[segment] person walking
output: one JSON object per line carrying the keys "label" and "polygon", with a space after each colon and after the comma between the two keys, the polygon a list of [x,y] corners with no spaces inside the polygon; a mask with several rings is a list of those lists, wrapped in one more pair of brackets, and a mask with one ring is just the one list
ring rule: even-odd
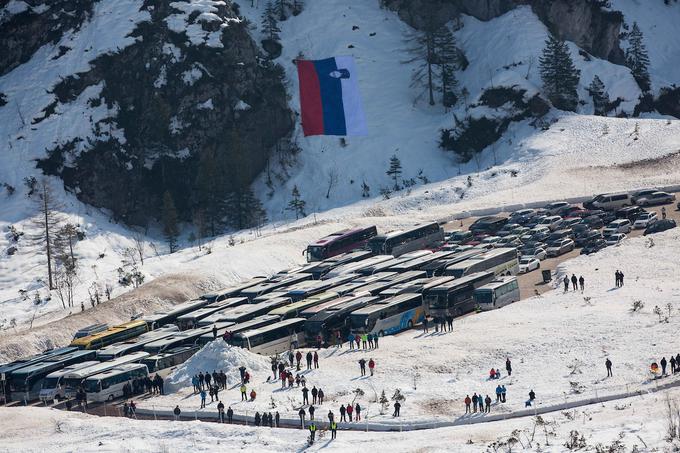
{"label": "person walking", "polygon": [[196,375],[195,374],[192,378],[193,391],[194,393],[198,393],[200,390],[198,376]]}
{"label": "person walking", "polygon": [[394,410],[393,417],[399,417],[400,415],[400,411],[401,405],[399,401],[396,401],[394,404]]}
{"label": "person walking", "polygon": [[205,377],[202,372],[201,373],[200,371],[198,376],[200,388],[201,390],[204,389]]}
{"label": "person walking", "polygon": [[487,395],[484,401],[486,405],[485,411],[486,413],[490,413],[490,409],[492,400],[491,399],[489,395]]}
{"label": "person walking", "polygon": [[173,411],[174,415],[174,418],[176,421],[180,419],[181,411],[178,405],[177,404]]}
{"label": "person walking", "polygon": [[298,413],[300,419],[301,425],[301,429],[304,429],[306,412],[303,408],[301,408]]}
{"label": "person walking", "polygon": [[577,276],[576,278],[575,274],[572,274],[571,280],[573,288],[573,289],[575,292],[578,288],[578,284],[577,286],[578,281]]}
{"label": "person walking", "polygon": [[375,361],[371,358],[370,357],[368,364],[369,369],[370,373],[370,376],[373,376],[374,374],[375,365]]}
{"label": "person walking", "polygon": [[310,438],[310,444],[313,444],[315,440],[316,425],[312,422],[309,424]]}
{"label": "person walking", "polygon": [[253,389],[251,389],[250,396],[250,401],[254,401],[256,399],[256,395],[257,395],[255,390]]}
{"label": "person walking", "polygon": [[331,432],[331,440],[336,439],[337,425],[337,424],[335,421],[331,420],[329,425]]}
{"label": "person walking", "polygon": [[532,403],[536,399],[536,395],[532,388],[529,393],[529,402]]}
{"label": "person walking", "polygon": [[303,405],[308,404],[309,404],[309,400],[308,396],[309,392],[309,389],[305,387],[302,388],[303,400]]}
{"label": "person walking", "polygon": [[584,287],[585,281],[583,276],[581,275],[579,278],[579,284],[581,292],[585,291],[584,290]]}
{"label": "person walking", "polygon": [[313,355],[313,361],[314,369],[318,369],[319,367],[319,357],[317,352],[315,351]]}
{"label": "person walking", "polygon": [[569,288],[569,279],[565,274],[564,280],[563,278],[564,287],[564,291],[565,293],[568,292]]}
{"label": "person walking", "polygon": [[270,413],[269,411],[268,416],[269,427],[272,428],[274,427],[274,423],[273,416],[271,412]]}
{"label": "person walking", "polygon": [[613,377],[612,370],[612,363],[610,359],[608,358],[607,357],[605,364],[607,372],[607,377]]}
{"label": "person walking", "polygon": [[229,407],[226,413],[227,417],[227,420],[229,424],[232,424],[233,420],[233,409],[230,407]]}
{"label": "person walking", "polygon": [[339,411],[340,413],[340,421],[342,421],[346,422],[346,411],[345,406],[341,404]]}
{"label": "person walking", "polygon": [[212,332],[213,336],[213,340],[214,340],[218,337],[217,336],[218,331],[216,326],[214,325],[213,324]]}
{"label": "person walking", "polygon": [[365,376],[366,372],[366,362],[364,358],[361,358],[358,363],[359,363],[360,367],[361,376]]}
{"label": "person walking", "polygon": [[464,400],[465,408],[465,412],[466,414],[471,412],[471,403],[472,401],[469,395],[468,394]]}
{"label": "person walking", "polygon": [[357,422],[361,421],[361,407],[359,403],[357,403],[355,407],[356,420]]}
{"label": "person walking", "polygon": [[242,397],[241,401],[247,401],[247,389],[245,384],[240,385],[241,399]]}
{"label": "person walking", "polygon": [[660,364],[662,368],[662,376],[665,376],[666,374],[667,361],[665,357],[665,356],[661,359]]}
{"label": "person walking", "polygon": [[346,409],[347,416],[349,420],[349,422],[352,422],[353,407],[351,404],[347,404]]}
{"label": "person walking", "polygon": [[374,343],[375,349],[379,349],[379,336],[376,334],[374,334]]}
{"label": "person walking", "polygon": [[508,376],[511,376],[512,372],[512,367],[511,362],[509,358],[506,358],[506,365],[505,363],[506,370],[508,374]]}

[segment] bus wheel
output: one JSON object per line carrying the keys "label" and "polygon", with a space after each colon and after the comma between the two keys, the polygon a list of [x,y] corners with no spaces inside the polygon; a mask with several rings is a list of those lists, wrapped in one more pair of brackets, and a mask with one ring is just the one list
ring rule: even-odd
{"label": "bus wheel", "polygon": [[412,320],[409,320],[407,324],[408,329],[412,329],[413,328],[413,324]]}
{"label": "bus wheel", "polygon": [[384,337],[384,331],[382,330],[380,330],[378,334],[379,337]]}

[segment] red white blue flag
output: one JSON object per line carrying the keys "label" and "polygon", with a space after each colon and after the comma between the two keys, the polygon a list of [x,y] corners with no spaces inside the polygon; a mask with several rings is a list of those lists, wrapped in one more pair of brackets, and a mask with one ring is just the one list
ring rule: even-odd
{"label": "red white blue flag", "polygon": [[342,136],[367,135],[367,129],[358,86],[358,78],[353,58],[349,55],[319,60],[297,60],[303,132],[305,136],[318,135],[338,135]]}

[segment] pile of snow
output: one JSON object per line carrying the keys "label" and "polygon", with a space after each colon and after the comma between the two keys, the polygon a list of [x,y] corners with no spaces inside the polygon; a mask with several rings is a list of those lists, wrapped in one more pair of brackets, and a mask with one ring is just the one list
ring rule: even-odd
{"label": "pile of snow", "polygon": [[271,364],[268,358],[250,352],[242,348],[230,346],[223,341],[214,341],[208,344],[168,376],[165,382],[165,388],[169,394],[187,387],[192,387],[191,380],[193,376],[203,373],[223,370],[227,376],[227,387],[233,386],[241,382],[238,368],[244,366],[251,374],[254,372],[260,374],[269,372]]}

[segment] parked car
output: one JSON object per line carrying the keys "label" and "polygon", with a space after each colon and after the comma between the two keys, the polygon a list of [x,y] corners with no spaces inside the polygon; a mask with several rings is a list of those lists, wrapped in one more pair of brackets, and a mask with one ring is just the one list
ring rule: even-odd
{"label": "parked car", "polygon": [[549,216],[542,220],[539,225],[542,226],[546,227],[553,231],[557,230],[560,226],[562,222],[562,218],[559,216]]}
{"label": "parked car", "polygon": [[518,236],[514,235],[511,234],[504,237],[494,243],[494,247],[516,247],[521,245],[521,241],[519,240]]}
{"label": "parked car", "polygon": [[480,241],[480,244],[493,244],[501,240],[501,237],[499,236],[487,236]]}
{"label": "parked car", "polygon": [[606,241],[603,239],[597,239],[587,244],[582,248],[580,253],[587,255],[595,253],[604,248],[607,247]]}
{"label": "parked car", "polygon": [[553,202],[544,206],[544,208],[547,212],[549,215],[553,215],[557,214],[560,210],[566,207],[570,206],[570,203],[564,202]]}
{"label": "parked car", "polygon": [[677,227],[675,220],[671,219],[661,219],[646,228],[643,234],[644,235],[652,234],[657,233],[671,229]]}
{"label": "parked car", "polygon": [[534,217],[536,216],[536,211],[533,209],[522,209],[512,213],[510,216],[510,221],[523,225],[528,222]]}
{"label": "parked car", "polygon": [[659,220],[656,212],[652,211],[651,212],[647,211],[640,214],[637,218],[633,224],[633,228],[638,229],[642,229],[648,227],[654,223]]}
{"label": "parked car", "polygon": [[455,231],[451,236],[448,242],[462,244],[469,241],[473,239],[473,233],[470,231]]}
{"label": "parked car", "polygon": [[605,225],[601,217],[596,215],[595,215],[584,218],[582,221],[582,224],[586,225],[590,228],[597,229],[601,228]]}
{"label": "parked car", "polygon": [[578,216],[573,214],[571,213],[576,213],[580,211],[583,211],[583,208],[579,206],[573,205],[569,205],[560,209],[556,214],[559,215],[564,218]]}
{"label": "parked car", "polygon": [[549,243],[554,242],[561,239],[568,238],[572,238],[574,232],[570,229],[562,229],[562,228],[554,232],[549,235],[547,240]]}
{"label": "parked car", "polygon": [[605,194],[596,196],[589,205],[589,209],[616,210],[621,208],[632,204],[629,193],[617,193],[615,194]]}
{"label": "parked car", "polygon": [[565,218],[560,226],[560,229],[565,229],[570,228],[577,224],[581,223],[581,218]]}
{"label": "parked car", "polygon": [[577,237],[587,231],[591,230],[591,227],[584,223],[580,223],[573,226],[572,229],[574,236]]}
{"label": "parked car", "polygon": [[542,221],[548,216],[544,214],[539,214],[541,215],[537,215],[530,220],[524,225],[526,226],[533,229],[534,228]]}
{"label": "parked car", "polygon": [[548,227],[540,225],[535,227],[531,229],[531,232],[533,240],[538,241],[545,241],[549,235],[551,231]]}
{"label": "parked car", "polygon": [[507,236],[513,234],[512,232],[516,227],[520,227],[520,225],[516,223],[512,222],[512,223],[509,222],[501,229],[496,232],[495,235],[501,237]]}
{"label": "parked car", "polygon": [[626,219],[619,219],[613,221],[609,224],[603,230],[603,236],[606,238],[612,234],[621,233],[628,233],[632,230],[632,225],[630,221]]}
{"label": "parked car", "polygon": [[548,244],[546,251],[548,257],[556,257],[574,250],[575,244],[572,239],[564,238]]}
{"label": "parked car", "polygon": [[582,203],[585,210],[591,210],[595,209],[593,205],[594,201],[607,194],[597,194],[590,199]]}
{"label": "parked car", "polygon": [[544,260],[547,256],[546,251],[541,247],[527,247],[520,250],[522,256],[527,257],[534,258],[540,261]]}
{"label": "parked car", "polygon": [[626,238],[626,234],[622,233],[616,233],[608,236],[606,240],[606,243],[608,246],[617,245]]}
{"label": "parked car", "polygon": [[657,189],[644,189],[632,193],[631,196],[631,202],[634,204],[638,204],[639,199],[650,195],[654,193],[660,191]]}
{"label": "parked car", "polygon": [[537,258],[529,257],[522,256],[519,261],[519,273],[524,274],[522,273],[527,273],[540,268],[540,262]]}
{"label": "parked car", "polygon": [[637,204],[640,206],[651,206],[672,203],[676,198],[674,194],[670,194],[666,192],[656,192],[639,198]]}
{"label": "parked car", "polygon": [[627,206],[616,211],[615,215],[617,219],[627,219],[634,222],[642,212],[647,212],[639,206]]}
{"label": "parked car", "polygon": [[580,235],[576,236],[575,243],[577,247],[583,247],[594,240],[602,238],[602,234],[596,230],[589,230],[584,232]]}

